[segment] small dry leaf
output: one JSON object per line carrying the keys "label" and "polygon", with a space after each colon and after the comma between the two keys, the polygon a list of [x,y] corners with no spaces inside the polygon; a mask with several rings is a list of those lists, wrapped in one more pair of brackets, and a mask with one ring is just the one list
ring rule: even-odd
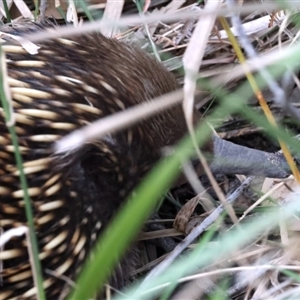
{"label": "small dry leaf", "polygon": [[197,196],[188,201],[181,209],[177,215],[173,224],[173,227],[177,230],[181,232],[185,232],[186,230],[186,226],[198,203],[199,203],[200,198],[197,194]]}
{"label": "small dry leaf", "polygon": [[186,225],[185,230],[185,234],[188,235],[194,228],[200,224],[207,218],[208,214],[209,213],[205,213],[199,216],[196,216],[191,218]]}

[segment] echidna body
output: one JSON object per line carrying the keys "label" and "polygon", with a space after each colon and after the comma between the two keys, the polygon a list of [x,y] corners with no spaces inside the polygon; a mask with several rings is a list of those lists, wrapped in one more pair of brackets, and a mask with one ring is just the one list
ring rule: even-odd
{"label": "echidna body", "polygon": [[[65,283],[62,277],[74,280],[75,272],[81,265],[99,234],[119,205],[124,200],[146,171],[160,156],[161,147],[174,144],[185,132],[184,118],[179,107],[173,109],[178,110],[179,124],[173,113],[166,112],[143,123],[143,127],[137,126],[123,132],[97,140],[84,146],[75,153],[55,156],[53,152],[53,143],[68,133],[98,119],[136,104],[177,89],[176,80],[154,59],[134,47],[118,42],[95,33],[70,39],[61,38],[41,44],[37,55],[30,55],[20,46],[5,44],[4,48],[7,56],[8,80],[13,100],[13,107],[17,131],[34,212],[34,216],[48,299],[57,299]],[[24,208],[23,192],[20,186],[12,144],[3,116],[3,109],[0,107],[0,130],[1,134],[0,151],[0,225],[4,231],[26,223]],[[0,257],[4,267],[0,274],[0,298],[4,299],[12,297],[35,298],[35,294],[25,238],[17,238],[5,245]],[[164,138],[164,132],[168,132],[168,139]],[[123,284],[117,281],[117,286]]]}
{"label": "echidna body", "polygon": [[[13,107],[19,141],[34,211],[34,217],[46,290],[48,299],[57,299],[64,289],[69,287],[65,279],[74,280],[79,269],[101,231],[122,202],[129,194],[147,171],[161,156],[162,147],[173,145],[186,133],[186,127],[181,107],[174,107],[131,128],[112,135],[108,135],[84,146],[75,152],[58,155],[53,154],[53,143],[68,133],[98,119],[142,102],[175,90],[178,86],[174,76],[168,72],[156,60],[135,47],[93,33],[72,38],[61,38],[39,44],[38,54],[30,55],[20,46],[8,44],[3,45],[7,55],[8,81],[13,100]],[[3,116],[3,110],[0,106],[0,226],[5,231],[26,223],[23,194],[19,181],[19,174],[15,165],[14,150]],[[27,299],[36,297],[25,238],[16,238],[6,244],[0,255],[2,266],[0,273],[0,299],[18,298]],[[125,261],[117,271],[115,286],[120,287],[124,282],[123,273],[128,274],[131,262]],[[35,30],[36,25],[27,26],[20,31]],[[205,148],[213,152],[212,143],[208,143]]]}

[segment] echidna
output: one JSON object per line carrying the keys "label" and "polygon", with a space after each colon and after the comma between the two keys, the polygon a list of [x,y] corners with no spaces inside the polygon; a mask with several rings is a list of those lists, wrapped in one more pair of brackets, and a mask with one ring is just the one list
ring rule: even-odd
{"label": "echidna", "polygon": [[[41,47],[36,55],[31,55],[20,46],[7,42],[3,47],[7,55],[8,81],[12,95],[16,125],[33,207],[41,261],[48,299],[57,299],[66,284],[62,277],[75,279],[76,274],[101,231],[122,202],[126,198],[146,172],[161,156],[161,148],[176,143],[187,131],[181,107],[177,106],[126,130],[91,142],[70,155],[53,153],[53,143],[68,133],[98,119],[136,104],[178,89],[175,77],[153,58],[134,47],[103,36],[97,33],[71,38],[60,38],[37,45]],[[0,226],[4,231],[26,223],[23,198],[23,192],[20,187],[17,168],[15,167],[14,150],[3,116],[3,110],[0,106]],[[36,298],[28,256],[25,238],[18,238],[8,242],[0,252],[0,299],[18,298],[27,299]],[[289,173],[287,164],[282,157],[277,157],[278,165],[267,162],[266,168],[256,168],[249,162],[247,173],[262,172],[275,177],[284,177]],[[220,154],[224,141],[214,138],[205,148],[217,156],[228,156],[231,151]],[[28,32],[40,28],[34,23],[25,27],[5,30],[11,32]],[[125,261],[116,278],[122,278],[122,273],[127,274],[131,264]],[[239,152],[233,152],[234,156],[242,154],[248,158],[249,149],[233,146],[233,149],[244,149]],[[266,161],[268,153],[252,150],[258,155],[255,160]],[[121,287],[124,279],[117,279],[116,286]],[[212,162],[213,170],[217,172],[216,162]]]}

